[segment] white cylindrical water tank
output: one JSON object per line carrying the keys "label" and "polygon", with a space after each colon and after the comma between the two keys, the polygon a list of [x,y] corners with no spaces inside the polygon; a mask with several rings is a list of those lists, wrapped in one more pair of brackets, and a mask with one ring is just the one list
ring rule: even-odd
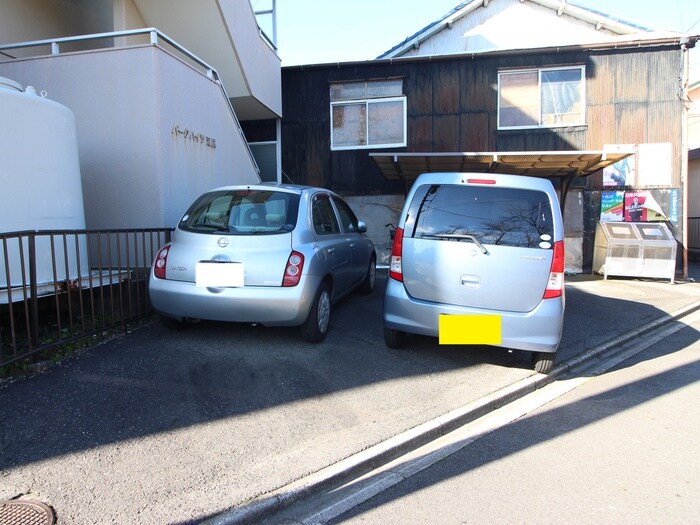
{"label": "white cylindrical water tank", "polygon": [[[85,229],[85,224],[75,116],[67,107],[37,94],[31,86],[25,90],[15,81],[0,76],[0,233],[30,230],[70,230]],[[51,245],[47,237],[39,236],[37,240],[37,283],[78,277],[87,273],[87,253],[82,245],[85,241],[71,239],[65,251],[61,242],[55,255],[59,261],[56,277],[53,269]],[[10,280],[12,286],[22,285],[21,266],[18,241],[8,241]],[[0,290],[7,287],[7,274],[3,254],[4,249],[0,244]],[[76,248],[80,248],[82,260],[78,269],[76,262]],[[26,244],[24,248],[25,272],[28,271]],[[67,273],[65,261],[66,256],[69,261]]]}

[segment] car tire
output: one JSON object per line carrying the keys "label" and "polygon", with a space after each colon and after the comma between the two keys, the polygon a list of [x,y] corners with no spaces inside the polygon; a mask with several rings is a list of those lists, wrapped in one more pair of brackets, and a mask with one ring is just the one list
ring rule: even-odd
{"label": "car tire", "polygon": [[405,345],[407,336],[405,332],[399,331],[388,327],[384,327],[384,339],[386,346],[393,349],[397,349],[401,348]]}
{"label": "car tire", "polygon": [[319,343],[323,341],[327,334],[330,323],[331,303],[330,286],[324,281],[317,291],[311,308],[308,316],[304,323],[300,326],[300,333],[303,340],[312,343]]}
{"label": "car tire", "polygon": [[536,372],[544,374],[548,374],[552,369],[554,365],[556,357],[556,353],[536,352],[532,352],[532,367]]}
{"label": "car tire", "polygon": [[359,288],[360,293],[366,295],[372,294],[374,290],[376,281],[376,258],[372,256],[369,263],[365,277]]}

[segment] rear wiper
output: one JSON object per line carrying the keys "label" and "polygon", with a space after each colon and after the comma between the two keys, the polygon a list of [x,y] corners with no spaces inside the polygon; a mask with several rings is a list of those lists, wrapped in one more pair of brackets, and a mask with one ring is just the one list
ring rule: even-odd
{"label": "rear wiper", "polygon": [[223,226],[219,224],[204,223],[202,224],[191,225],[191,229],[203,229],[220,232],[230,232],[232,229],[227,226]]}
{"label": "rear wiper", "polygon": [[436,238],[440,239],[455,240],[470,240],[476,244],[484,254],[488,254],[488,250],[486,248],[475,236],[467,234],[435,234],[431,235],[425,235],[422,237]]}

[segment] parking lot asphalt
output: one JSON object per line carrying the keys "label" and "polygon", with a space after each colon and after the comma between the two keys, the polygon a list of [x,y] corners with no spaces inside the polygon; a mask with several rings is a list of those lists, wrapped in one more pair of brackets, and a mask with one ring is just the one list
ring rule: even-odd
{"label": "parking lot asphalt", "polygon": [[[491,348],[440,347],[431,338],[413,338],[407,350],[389,350],[383,345],[381,329],[381,298],[385,276],[380,274],[377,291],[370,297],[355,295],[334,307],[330,336],[320,346],[301,343],[295,330],[202,322],[182,332],[170,332],[155,323],[100,346],[33,377],[0,383],[0,501],[18,497],[41,501],[53,507],[61,523],[181,523],[254,521],[258,516],[324,484],[362,469],[536,387],[539,382],[555,379],[578,360],[590,359],[621,341],[640,336],[660,323],[671,323],[683,313],[700,308],[700,283],[687,280],[672,284],[663,280],[610,278],[588,275],[568,276],[565,328],[556,369],[549,379],[530,371],[528,355]],[[699,280],[697,263],[688,275]]]}

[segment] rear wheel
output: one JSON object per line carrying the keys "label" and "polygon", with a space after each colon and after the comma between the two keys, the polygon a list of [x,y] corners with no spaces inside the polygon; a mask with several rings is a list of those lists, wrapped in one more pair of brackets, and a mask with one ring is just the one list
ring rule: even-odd
{"label": "rear wheel", "polygon": [[544,374],[548,374],[552,369],[555,363],[556,353],[534,352],[532,354],[532,363],[533,369],[537,372]]}
{"label": "rear wheel", "polygon": [[317,292],[309,314],[306,320],[300,327],[300,333],[303,340],[313,343],[319,343],[324,340],[327,334],[330,322],[331,307],[330,286],[326,282],[322,283]]}
{"label": "rear wheel", "polygon": [[385,326],[384,329],[384,339],[386,346],[393,349],[397,349],[403,347],[406,342],[406,333],[401,331],[396,330]]}
{"label": "rear wheel", "polygon": [[372,294],[374,290],[375,286],[376,278],[376,260],[373,255],[370,260],[366,275],[359,289],[360,293],[367,295]]}

